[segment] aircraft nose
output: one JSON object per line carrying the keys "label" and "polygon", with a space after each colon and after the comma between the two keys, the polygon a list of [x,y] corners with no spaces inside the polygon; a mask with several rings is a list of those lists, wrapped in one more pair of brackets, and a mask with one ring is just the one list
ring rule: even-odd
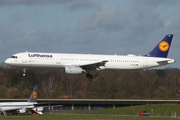
{"label": "aircraft nose", "polygon": [[11,60],[10,59],[6,59],[5,61],[6,62],[4,63],[9,65],[11,62]]}

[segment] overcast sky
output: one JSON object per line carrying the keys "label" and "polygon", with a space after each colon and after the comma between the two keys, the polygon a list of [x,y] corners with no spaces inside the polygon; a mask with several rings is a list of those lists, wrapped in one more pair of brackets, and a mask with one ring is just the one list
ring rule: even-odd
{"label": "overcast sky", "polygon": [[180,4],[180,0],[0,0],[0,62],[4,62],[5,59],[15,53],[28,51],[66,53],[108,54],[114,54],[125,55],[131,53],[138,55],[142,55],[146,54],[153,49],[162,38],[167,34],[174,34],[173,42],[172,42],[168,57],[176,60],[176,63],[167,66],[165,67],[180,68]]}

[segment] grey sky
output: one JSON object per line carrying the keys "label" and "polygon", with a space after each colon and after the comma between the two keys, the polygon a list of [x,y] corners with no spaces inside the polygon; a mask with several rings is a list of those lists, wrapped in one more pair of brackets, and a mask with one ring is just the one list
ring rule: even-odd
{"label": "grey sky", "polygon": [[180,32],[180,1],[178,0],[120,0],[54,0],[0,0],[0,52],[1,56],[0,61],[2,62],[14,53],[27,51],[50,52],[82,53],[99,54],[121,54],[125,55],[131,53],[138,55],[142,55],[146,54],[163,38],[165,34],[174,34],[174,37],[168,57],[175,59],[177,63],[165,67],[180,67],[180,55],[178,54],[180,43],[179,39],[180,37],[179,30]]}

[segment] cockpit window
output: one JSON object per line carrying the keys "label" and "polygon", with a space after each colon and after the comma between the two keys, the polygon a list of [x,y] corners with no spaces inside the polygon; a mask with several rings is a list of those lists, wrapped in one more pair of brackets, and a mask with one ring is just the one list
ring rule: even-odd
{"label": "cockpit window", "polygon": [[11,58],[13,58],[17,59],[19,57],[15,56],[11,56]]}

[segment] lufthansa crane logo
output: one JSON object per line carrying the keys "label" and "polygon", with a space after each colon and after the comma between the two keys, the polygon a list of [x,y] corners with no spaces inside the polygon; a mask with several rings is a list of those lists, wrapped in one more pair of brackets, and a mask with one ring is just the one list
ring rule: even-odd
{"label": "lufthansa crane logo", "polygon": [[32,95],[32,96],[35,100],[37,97],[37,92],[33,92]]}
{"label": "lufthansa crane logo", "polygon": [[165,41],[163,41],[159,43],[159,49],[164,52],[168,50],[169,48],[169,43]]}

